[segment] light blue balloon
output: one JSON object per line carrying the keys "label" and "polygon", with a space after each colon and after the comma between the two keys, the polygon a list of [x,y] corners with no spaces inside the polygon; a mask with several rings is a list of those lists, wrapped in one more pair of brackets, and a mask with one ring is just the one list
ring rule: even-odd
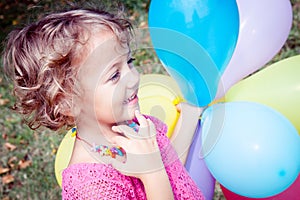
{"label": "light blue balloon", "polygon": [[[158,56],[163,63],[168,71],[174,71],[182,77],[178,82],[180,88],[184,91],[180,85],[187,80],[197,87],[192,89],[201,93],[201,98],[196,94],[197,101],[189,101],[194,105],[204,106],[210,103],[214,99],[220,76],[224,71],[233,53],[237,40],[239,28],[239,18],[237,5],[235,0],[220,1],[216,0],[152,0],[150,5],[149,14],[149,26],[151,39]],[[189,76],[184,72],[190,68],[195,68],[192,70],[197,71],[198,75],[193,76]],[[211,71],[210,75],[201,71]],[[214,80],[212,85],[211,83],[212,78]],[[184,97],[189,100],[189,96]]]}
{"label": "light blue balloon", "polygon": [[278,194],[288,188],[296,179],[300,171],[300,137],[297,131],[290,121],[280,113],[267,106],[261,104],[250,102],[228,102],[230,103],[216,104],[206,109],[202,116],[202,131],[203,141],[202,155],[204,155],[207,166],[214,177],[226,188],[233,192],[243,196],[254,198],[264,198]]}

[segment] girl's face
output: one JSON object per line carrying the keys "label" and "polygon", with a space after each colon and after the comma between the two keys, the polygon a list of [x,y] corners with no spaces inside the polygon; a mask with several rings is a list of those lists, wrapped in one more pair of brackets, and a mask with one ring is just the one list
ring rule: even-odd
{"label": "girl's face", "polygon": [[80,118],[84,117],[84,120],[88,120],[89,118],[96,119],[98,123],[111,125],[116,123],[120,123],[133,118],[135,110],[139,109],[137,93],[138,93],[139,81],[139,74],[132,64],[133,59],[131,57],[129,48],[125,44],[121,45],[115,36],[109,32],[102,33],[90,38],[88,49],[90,49],[85,61],[81,67],[79,75],[80,84],[84,94],[81,100],[81,113]]}

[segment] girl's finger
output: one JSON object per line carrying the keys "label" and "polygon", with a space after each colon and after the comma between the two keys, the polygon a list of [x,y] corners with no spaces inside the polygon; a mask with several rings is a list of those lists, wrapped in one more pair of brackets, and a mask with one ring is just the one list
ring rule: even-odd
{"label": "girl's finger", "polygon": [[134,131],[134,130],[126,125],[114,125],[116,126],[112,126],[112,130],[115,132],[119,133],[123,135],[125,135],[126,132],[130,132]]}
{"label": "girl's finger", "polygon": [[149,135],[148,136],[152,138],[152,137],[156,136],[156,128],[153,122],[149,119],[147,119],[148,126],[149,128],[148,127],[149,131]]}
{"label": "girl's finger", "polygon": [[148,123],[145,117],[137,110],[135,111],[135,115],[139,123],[140,127],[147,127],[148,125]]}
{"label": "girl's finger", "polygon": [[130,127],[126,125],[117,125],[112,127],[112,130],[118,133],[120,133],[124,135],[126,137],[130,139],[130,138],[135,139],[144,139],[149,137],[148,134],[148,127],[145,127],[139,128],[139,132],[138,133],[136,132]]}

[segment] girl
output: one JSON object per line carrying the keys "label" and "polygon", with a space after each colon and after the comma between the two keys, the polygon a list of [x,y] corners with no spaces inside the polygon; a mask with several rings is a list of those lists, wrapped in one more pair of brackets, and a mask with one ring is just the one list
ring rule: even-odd
{"label": "girl", "polygon": [[[62,199],[184,199],[203,199],[203,195],[186,172],[170,142],[165,135],[167,128],[160,120],[150,116],[145,116],[139,113],[138,97],[139,75],[132,63],[133,59],[129,48],[131,32],[131,26],[129,22],[120,16],[97,10],[83,9],[76,9],[68,11],[52,14],[22,29],[13,31],[9,36],[6,49],[3,58],[3,64],[14,81],[14,93],[17,99],[14,109],[22,114],[30,127],[36,129],[42,126],[55,130],[65,127],[78,127],[72,130],[76,136],[76,141],[68,168],[63,171],[62,192]],[[184,112],[190,114],[180,119],[175,135],[186,134],[185,140],[189,142],[194,131],[201,110],[183,104],[182,111],[182,117]],[[181,146],[177,150],[182,152]]]}

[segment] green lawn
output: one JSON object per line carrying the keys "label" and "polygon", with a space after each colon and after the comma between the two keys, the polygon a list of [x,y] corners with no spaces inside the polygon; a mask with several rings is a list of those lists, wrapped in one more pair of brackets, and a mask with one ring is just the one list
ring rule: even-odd
{"label": "green lawn", "polygon": [[[0,175],[1,179],[0,186],[0,200],[19,199],[61,199],[61,189],[56,183],[54,171],[54,163],[56,151],[63,136],[47,130],[39,131],[33,131],[23,125],[20,116],[10,110],[14,101],[11,95],[12,88],[1,72],[0,81],[0,131],[1,135],[0,140]],[[151,47],[150,38],[146,29],[139,34],[144,34],[142,44],[145,46],[141,46],[134,52],[137,59],[135,63],[141,73],[166,73]],[[293,0],[294,17],[293,26],[288,39],[286,43],[282,49],[269,64],[300,53],[300,0]],[[30,5],[21,4],[11,5],[6,13],[10,20],[5,23],[19,23],[26,18],[26,10],[29,6],[34,7],[35,2],[37,2],[40,7],[36,13],[31,15],[32,18],[37,17],[43,9],[49,10],[54,9],[60,5],[64,5],[68,1],[56,1],[62,4],[54,4],[47,0],[45,1],[32,1]],[[140,0],[133,1],[127,0],[124,2],[133,21],[136,27],[143,28],[147,28],[147,8],[148,4]],[[215,200],[221,200],[225,199],[222,195],[219,187],[216,188]],[[0,8],[4,8],[3,1],[0,2]],[[19,9],[15,6],[21,6]],[[9,31],[9,28],[4,29]]]}

